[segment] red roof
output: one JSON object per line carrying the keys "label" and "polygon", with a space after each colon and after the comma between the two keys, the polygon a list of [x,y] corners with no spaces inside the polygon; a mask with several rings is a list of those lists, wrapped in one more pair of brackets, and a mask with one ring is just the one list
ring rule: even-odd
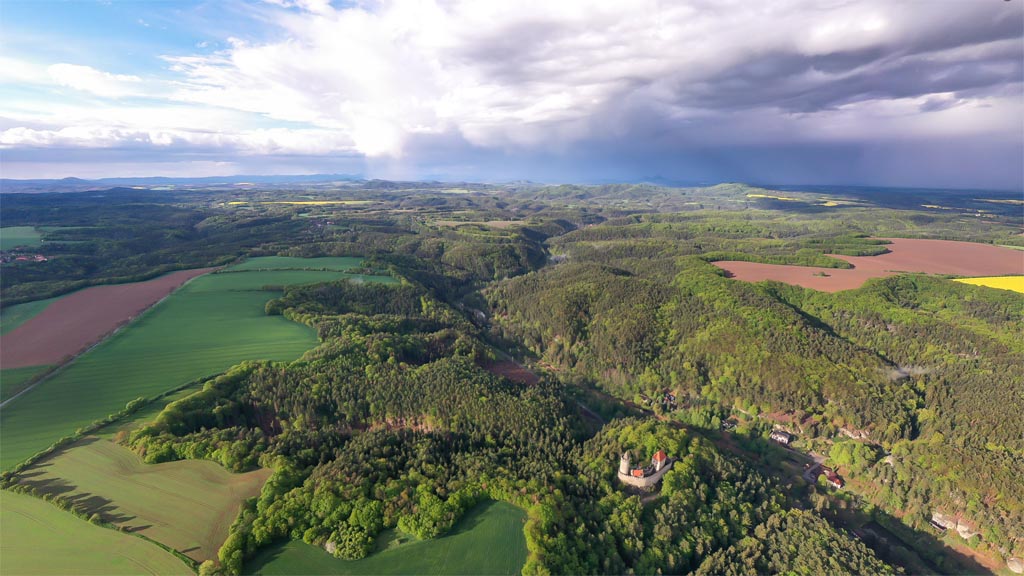
{"label": "red roof", "polygon": [[660,450],[654,454],[653,459],[655,461],[659,462],[663,462],[667,460],[667,456],[665,452],[661,450]]}
{"label": "red roof", "polygon": [[644,473],[643,469],[633,469],[631,472],[632,476],[637,477],[643,477]]}

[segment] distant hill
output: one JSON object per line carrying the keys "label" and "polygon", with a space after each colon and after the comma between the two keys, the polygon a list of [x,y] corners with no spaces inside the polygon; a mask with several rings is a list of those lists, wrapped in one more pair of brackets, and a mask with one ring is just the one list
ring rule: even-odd
{"label": "distant hill", "polygon": [[63,192],[136,186],[147,187],[169,186],[189,188],[201,188],[250,183],[257,184],[278,184],[311,183],[346,181],[361,181],[363,176],[348,174],[313,174],[309,175],[241,175],[186,178],[180,177],[135,177],[84,179],[72,177],[60,179],[0,179],[0,192],[11,193]]}

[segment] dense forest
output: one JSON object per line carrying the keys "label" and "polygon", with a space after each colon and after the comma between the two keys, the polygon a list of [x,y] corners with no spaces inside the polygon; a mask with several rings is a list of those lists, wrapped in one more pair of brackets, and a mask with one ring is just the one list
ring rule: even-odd
{"label": "dense forest", "polygon": [[[860,289],[830,294],[772,282],[752,284],[732,280],[710,262],[726,259],[836,267],[849,265],[827,255],[880,255],[888,236],[971,240],[1021,246],[1019,213],[952,193],[939,193],[949,210],[923,210],[914,194],[892,201],[869,190],[780,192],[735,185],[683,190],[649,186],[478,186],[452,194],[436,184],[370,182],[318,193],[318,198],[353,200],[351,205],[293,205],[260,201],[310,197],[305,192],[216,190],[164,192],[128,190],[52,195],[3,195],[4,225],[39,225],[49,261],[3,265],[3,306],[59,294],[87,285],[147,278],[173,269],[222,265],[251,255],[362,256],[367,270],[388,270],[397,284],[361,284],[347,280],[286,288],[265,311],[314,328],[321,343],[294,363],[246,362],[206,381],[201,390],[167,405],[153,421],[116,438],[150,463],[208,458],[237,473],[262,465],[275,471],[259,497],[245,504],[215,562],[202,565],[202,573],[238,574],[259,549],[286,539],[304,540],[346,560],[365,557],[383,531],[393,528],[422,539],[444,535],[483,498],[505,501],[528,511],[526,574],[900,573],[924,564],[929,571],[959,573],[963,565],[933,537],[928,523],[935,511],[969,520],[979,534],[969,545],[1004,558],[1024,555],[1024,427],[1018,413],[1024,402],[1024,299],[1018,294],[913,274],[873,280]],[[843,494],[793,476],[776,464],[785,454],[766,440],[775,426],[797,433],[800,450],[818,452],[850,482]],[[641,460],[662,449],[676,460],[657,491],[628,490],[616,477],[619,456],[627,450]],[[906,547],[878,545],[860,529],[869,521],[901,533]],[[494,366],[514,360],[538,374],[539,383],[510,381]]]}

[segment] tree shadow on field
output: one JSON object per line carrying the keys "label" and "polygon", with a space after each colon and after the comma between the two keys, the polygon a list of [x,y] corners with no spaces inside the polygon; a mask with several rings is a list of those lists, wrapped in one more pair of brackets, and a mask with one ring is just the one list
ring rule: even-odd
{"label": "tree shadow on field", "polygon": [[486,513],[495,503],[494,501],[485,501],[471,509],[460,519],[456,523],[453,529],[442,537],[455,536],[472,530],[484,521]]}
{"label": "tree shadow on field", "polygon": [[110,523],[119,524],[126,523],[136,518],[136,516],[131,516],[118,511],[119,509],[112,500],[99,496],[87,493],[75,494],[69,499],[73,501],[76,508],[83,510],[90,514],[99,514],[102,520]]}

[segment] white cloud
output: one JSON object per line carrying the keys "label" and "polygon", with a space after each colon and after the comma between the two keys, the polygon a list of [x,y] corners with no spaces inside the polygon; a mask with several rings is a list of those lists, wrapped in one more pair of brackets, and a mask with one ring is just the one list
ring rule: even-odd
{"label": "white cloud", "polygon": [[[901,3],[884,0],[803,0],[688,2],[597,0],[535,0],[511,3],[470,0],[378,0],[335,6],[325,0],[264,0],[270,41],[241,34],[195,45],[200,48],[226,46],[221,50],[163,57],[168,69],[159,79],[117,74],[67,62],[43,68],[0,56],[0,81],[64,86],[94,97],[85,102],[0,101],[1,147],[151,147],[156,149],[223,150],[241,154],[352,154],[399,159],[426,138],[461,140],[482,148],[552,151],[619,140],[621,146],[706,143],[841,142],[879,138],[929,138],[990,133],[1019,140],[1022,114],[1020,3]],[[122,100],[140,95],[147,103]]]}
{"label": "white cloud", "polygon": [[142,80],[138,76],[113,74],[87,66],[64,63],[48,66],[47,71],[51,79],[59,85],[65,86],[104,97],[115,98],[140,94],[142,89]]}
{"label": "white cloud", "polygon": [[[266,44],[237,43],[217,55],[167,58],[184,79],[173,96],[180,100],[238,109],[344,132],[365,155],[400,155],[405,142],[413,135],[456,132],[477,146],[554,146],[606,133],[606,111],[627,105],[662,111],[671,119],[744,110],[826,110],[854,102],[926,96],[934,83],[936,94],[972,86],[971,74],[943,83],[938,66],[971,66],[969,55],[934,64],[929,54],[938,48],[961,49],[981,41],[970,36],[1018,14],[1015,7],[1005,14],[982,15],[969,3],[928,6],[875,1],[824,3],[792,0],[769,3],[666,4],[658,2],[573,1],[510,3],[468,1],[394,0],[336,10],[328,2],[273,1],[293,9],[279,14],[288,39]],[[901,67],[916,67],[933,76],[912,78],[901,94],[898,79]],[[1012,80],[1020,75],[1011,60],[989,74]],[[892,95],[876,82],[893,80]]]}

